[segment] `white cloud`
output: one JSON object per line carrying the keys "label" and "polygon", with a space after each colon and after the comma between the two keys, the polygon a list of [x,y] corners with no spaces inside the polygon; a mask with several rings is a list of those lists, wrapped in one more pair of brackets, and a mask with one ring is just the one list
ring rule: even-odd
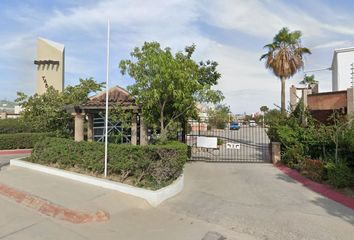
{"label": "white cloud", "polygon": [[[164,46],[170,46],[174,50],[182,50],[184,46],[197,43],[197,51],[195,56],[197,60],[210,59],[219,62],[219,70],[222,74],[218,88],[222,90],[227,98],[226,102],[230,104],[234,111],[258,111],[260,105],[266,102],[270,104],[279,103],[279,93],[280,85],[278,79],[265,69],[264,64],[258,60],[263,51],[262,46],[271,41],[275,33],[283,26],[288,26],[291,30],[300,29],[304,35],[304,43],[314,46],[314,53],[309,59],[309,69],[328,64],[323,59],[323,54],[331,55],[328,48],[353,43],[354,31],[349,23],[353,20],[349,15],[340,19],[344,24],[338,25],[339,20],[325,5],[326,11],[320,19],[302,8],[289,5],[279,1],[262,1],[220,0],[216,1],[178,0],[167,1],[163,0],[147,1],[141,0],[121,1],[110,1],[106,0],[92,3],[86,5],[82,3],[78,6],[47,12],[38,12],[34,6],[27,10],[23,8],[20,12],[21,16],[16,22],[32,27],[28,31],[8,34],[0,39],[1,63],[5,62],[5,56],[19,62],[32,62],[35,56],[35,40],[39,35],[66,44],[66,70],[68,76],[73,77],[89,75],[99,80],[104,79],[105,32],[107,18],[111,19],[112,35],[112,79],[124,79],[119,74],[117,66],[119,60],[123,58],[129,58],[129,52],[136,46],[141,46],[144,41],[158,41]],[[204,29],[199,26],[200,21],[226,31],[242,35],[243,41],[258,40],[259,46],[246,47],[242,44],[227,44],[216,36],[212,38],[203,33]],[[297,82],[303,77],[299,73],[295,78],[288,81],[289,85]],[[22,74],[22,82],[28,81],[29,72]],[[47,19],[42,24],[38,24],[39,19]],[[315,9],[321,10],[322,2]],[[340,39],[339,35],[345,35],[346,39]],[[31,71],[28,64],[25,71]],[[329,76],[322,74],[323,80]],[[38,14],[32,19],[33,12]],[[16,12],[12,18],[16,18]],[[331,18],[337,21],[331,22]]]}
{"label": "white cloud", "polygon": [[312,48],[315,49],[330,48],[332,49],[342,47],[347,47],[353,45],[350,41],[330,41],[332,42],[328,42],[318,45]]}

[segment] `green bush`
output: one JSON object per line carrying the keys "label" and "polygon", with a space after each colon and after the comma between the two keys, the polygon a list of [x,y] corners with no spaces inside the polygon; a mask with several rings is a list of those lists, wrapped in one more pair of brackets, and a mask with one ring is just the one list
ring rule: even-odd
{"label": "green bush", "polygon": [[[187,145],[177,142],[170,142],[163,145],[136,146],[125,144],[108,144],[108,175],[112,178],[117,179],[122,182],[127,181],[131,184],[152,189],[157,189],[165,186],[169,184],[180,176],[187,158]],[[37,143],[29,160],[32,162],[51,166],[55,166],[64,169],[70,169],[75,168],[82,172],[89,172],[99,176],[104,173],[104,144],[95,142],[91,143],[87,142],[75,142],[69,139],[57,138],[47,138]]]}
{"label": "green bush", "polygon": [[24,149],[33,148],[36,143],[41,140],[49,136],[53,136],[53,134],[49,133],[15,133],[13,134],[0,134],[0,148],[1,150],[6,149]]}
{"label": "green bush", "polygon": [[337,188],[342,188],[350,186],[352,183],[352,178],[353,178],[351,170],[344,162],[337,163],[330,162],[326,165],[329,183]]}
{"label": "green bush", "polygon": [[325,166],[324,162],[320,160],[309,159],[305,159],[302,164],[301,167],[301,174],[302,174],[314,181],[318,182],[322,182],[325,178],[326,175]]}
{"label": "green bush", "polygon": [[19,119],[3,119],[1,120],[0,121],[0,134],[20,133],[29,132],[35,132],[35,130],[28,124],[27,124]]}

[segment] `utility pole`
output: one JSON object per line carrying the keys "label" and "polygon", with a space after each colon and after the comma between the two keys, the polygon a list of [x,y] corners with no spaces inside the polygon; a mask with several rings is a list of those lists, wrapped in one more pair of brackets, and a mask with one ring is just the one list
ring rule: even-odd
{"label": "utility pole", "polygon": [[352,63],[351,66],[351,80],[352,88],[354,88],[354,63]]}

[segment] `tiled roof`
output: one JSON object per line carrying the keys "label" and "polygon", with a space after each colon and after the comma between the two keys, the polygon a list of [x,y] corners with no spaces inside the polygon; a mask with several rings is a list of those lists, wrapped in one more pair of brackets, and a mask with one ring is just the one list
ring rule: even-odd
{"label": "tiled roof", "polygon": [[[114,104],[119,103],[125,106],[134,105],[135,105],[135,101],[134,98],[130,95],[128,91],[118,86],[116,86],[109,89],[109,97],[108,102],[109,100],[109,105],[113,105]],[[94,107],[95,106],[99,107],[101,106],[105,106],[106,96],[106,91],[102,92],[89,98],[85,103],[81,104],[81,106],[90,106]]]}

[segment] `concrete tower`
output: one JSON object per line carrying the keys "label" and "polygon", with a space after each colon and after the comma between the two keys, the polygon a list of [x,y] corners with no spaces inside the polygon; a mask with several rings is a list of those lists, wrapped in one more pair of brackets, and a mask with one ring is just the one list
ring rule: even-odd
{"label": "concrete tower", "polygon": [[46,91],[47,87],[52,86],[59,91],[62,92],[64,88],[64,67],[65,49],[64,45],[42,38],[38,38],[37,43],[37,59],[33,62],[37,66],[36,71],[36,82],[37,86],[36,91],[38,94],[42,94]]}

